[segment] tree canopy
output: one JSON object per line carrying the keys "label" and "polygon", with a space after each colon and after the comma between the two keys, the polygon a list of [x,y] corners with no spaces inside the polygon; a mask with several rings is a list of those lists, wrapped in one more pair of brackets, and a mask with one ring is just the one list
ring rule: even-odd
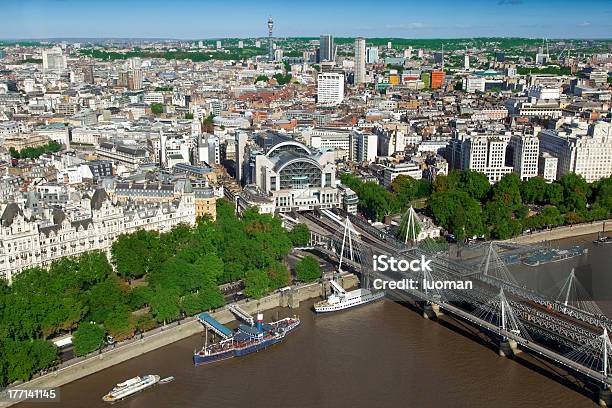
{"label": "tree canopy", "polygon": [[299,261],[296,265],[296,275],[297,279],[303,282],[312,282],[317,280],[321,278],[320,266],[318,261],[314,256],[308,255]]}

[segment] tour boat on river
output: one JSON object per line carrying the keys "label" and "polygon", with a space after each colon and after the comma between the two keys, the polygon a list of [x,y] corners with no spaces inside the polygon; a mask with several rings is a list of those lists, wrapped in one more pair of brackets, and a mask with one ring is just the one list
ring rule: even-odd
{"label": "tour boat on river", "polygon": [[104,402],[115,402],[152,386],[158,383],[160,379],[160,375],[145,375],[143,377],[138,376],[117,384],[111,391],[102,398]]}
{"label": "tour boat on river", "polygon": [[300,324],[300,320],[297,316],[285,318],[275,322],[267,323],[263,323],[263,315],[258,313],[256,326],[251,326],[244,324],[240,324],[236,330],[232,332],[213,318],[208,313],[202,313],[198,318],[204,325],[225,339],[209,345],[208,342],[208,330],[206,330],[206,339],[205,346],[199,351],[194,352],[193,361],[196,366],[223,360],[235,357],[239,357],[262,350],[270,346],[283,341],[285,336],[297,328]]}
{"label": "tour boat on river", "polygon": [[383,291],[377,292],[373,292],[367,289],[358,289],[346,292],[335,280],[331,280],[330,283],[334,292],[325,300],[315,303],[314,308],[317,313],[321,313],[332,312],[358,306],[376,301],[382,299],[385,294]]}

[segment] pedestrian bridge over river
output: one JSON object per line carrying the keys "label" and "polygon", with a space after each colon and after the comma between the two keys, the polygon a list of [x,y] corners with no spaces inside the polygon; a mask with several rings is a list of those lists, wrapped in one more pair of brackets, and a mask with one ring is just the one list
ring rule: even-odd
{"label": "pedestrian bridge over river", "polygon": [[[410,224],[406,228],[406,238],[403,242],[358,217],[338,210],[303,215],[304,221],[312,227],[314,248],[319,254],[338,264],[339,269],[349,269],[361,275],[362,286],[372,288],[374,282],[410,279],[419,283],[414,288],[398,289],[385,289],[389,298],[418,303],[425,317],[434,318],[444,313],[469,322],[487,333],[498,341],[500,355],[509,356],[522,351],[528,351],[564,367],[578,378],[599,384],[600,388],[598,398],[601,406],[612,406],[612,369],[612,344],[608,335],[612,328],[612,322],[587,295],[572,270],[556,299],[551,299],[521,285],[507,268],[498,252],[500,248],[494,243],[486,244],[480,264],[465,263],[453,258],[446,252],[429,244],[419,245],[409,238]],[[404,260],[431,259],[431,271],[376,271],[373,264],[373,254],[383,254]],[[424,279],[428,281],[471,281],[473,289],[430,289],[420,284]],[[520,246],[504,243],[505,248],[516,252],[521,250]]]}

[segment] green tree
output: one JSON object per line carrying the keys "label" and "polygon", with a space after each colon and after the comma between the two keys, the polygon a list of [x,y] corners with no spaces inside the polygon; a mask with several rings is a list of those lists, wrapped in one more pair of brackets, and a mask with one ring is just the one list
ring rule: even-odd
{"label": "green tree", "polygon": [[245,286],[244,293],[248,296],[252,298],[258,299],[264,296],[269,292],[270,288],[270,280],[267,274],[264,270],[260,269],[251,269],[246,272],[244,280]]}
{"label": "green tree", "polygon": [[399,175],[391,182],[391,189],[395,195],[398,205],[402,208],[407,208],[410,202],[417,196],[418,190],[418,182],[413,178],[407,175]]}
{"label": "green tree", "polygon": [[[486,197],[490,189],[490,184],[485,174],[474,171],[469,170],[458,173],[457,187],[458,189],[467,193],[473,198],[479,201],[483,201]],[[454,171],[453,176],[456,174]]]}
{"label": "green tree", "polygon": [[34,374],[43,369],[45,369],[56,363],[58,358],[58,350],[52,343],[42,340],[33,340],[19,341],[8,339],[2,339],[0,354],[3,354],[3,360],[5,384],[17,381],[26,381],[31,379]]}
{"label": "green tree", "polygon": [[164,105],[161,103],[152,103],[150,106],[151,112],[155,115],[159,115],[163,113],[164,111]]}
{"label": "green tree", "polygon": [[298,261],[295,267],[296,271],[296,275],[297,279],[303,282],[312,282],[320,279],[321,275],[319,262],[313,256],[309,255]]}
{"label": "green tree", "polygon": [[493,187],[491,191],[491,199],[499,201],[513,209],[518,205],[522,205],[522,200],[520,191],[521,182],[519,176],[513,172],[502,177]]}
{"label": "green tree", "polygon": [[267,76],[263,75],[258,75],[254,81],[254,83],[260,82],[266,82],[266,84],[269,80],[269,78]]}
{"label": "green tree", "polygon": [[160,256],[164,254],[159,245],[159,236],[156,232],[150,231],[139,230],[131,234],[121,234],[113,243],[111,249],[112,258],[118,274],[127,279],[134,279],[139,278],[152,271],[158,269],[161,261]]}
{"label": "green tree", "polygon": [[455,235],[458,240],[462,240],[468,237],[482,235],[485,231],[483,221],[482,211],[479,202],[472,198],[466,192],[458,191],[451,191],[447,192],[433,193],[428,203],[428,210],[433,217],[436,223]]}
{"label": "green tree", "polygon": [[193,113],[187,112],[184,117],[186,119],[194,119],[194,117]]}
{"label": "green tree", "polygon": [[544,194],[544,203],[552,205],[557,206],[561,204],[563,200],[563,187],[559,184],[555,182],[547,185]]}
{"label": "green tree", "polygon": [[180,312],[179,303],[179,296],[176,290],[156,288],[151,294],[150,304],[154,315],[157,321],[164,324],[170,321],[173,321],[178,318]]}
{"label": "green tree", "polygon": [[591,193],[589,185],[583,177],[574,173],[568,173],[559,178],[558,183],[563,187],[563,201],[560,209],[564,212],[573,211],[582,211],[586,210],[587,200]]}
{"label": "green tree", "polygon": [[80,324],[77,330],[73,333],[73,337],[72,341],[75,354],[78,356],[82,356],[98,349],[103,345],[106,333],[103,327],[99,324],[88,322]]}
{"label": "green tree", "polygon": [[544,179],[540,177],[533,177],[521,183],[520,188],[521,195],[523,202],[530,204],[540,204],[544,203],[546,192],[548,187],[548,183]]}
{"label": "green tree", "polygon": [[293,229],[289,232],[289,237],[293,246],[296,247],[303,247],[308,245],[310,241],[310,231],[306,225],[302,223],[295,225]]}
{"label": "green tree", "polygon": [[284,263],[277,261],[269,265],[266,272],[268,276],[271,290],[280,288],[285,286],[289,283],[291,279],[291,275]]}

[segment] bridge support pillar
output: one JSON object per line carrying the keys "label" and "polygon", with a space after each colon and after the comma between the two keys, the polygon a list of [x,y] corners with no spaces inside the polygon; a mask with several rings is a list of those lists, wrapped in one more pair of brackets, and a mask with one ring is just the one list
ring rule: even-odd
{"label": "bridge support pillar", "polygon": [[600,388],[598,398],[599,402],[599,406],[604,407],[612,407],[612,392],[608,386]]}
{"label": "bridge support pillar", "polygon": [[300,303],[297,290],[293,289],[289,292],[288,299],[288,304],[289,308],[294,309],[299,307]]}
{"label": "bridge support pillar", "polygon": [[500,341],[499,346],[499,355],[503,357],[507,357],[510,358],[514,355],[512,346],[511,345],[509,340],[505,339]]}
{"label": "bridge support pillar", "polygon": [[512,351],[513,355],[516,355],[523,352],[522,351],[518,346],[518,344],[515,340],[509,339],[507,339],[508,342]]}
{"label": "bridge support pillar", "polygon": [[433,303],[431,306],[433,311],[438,318],[444,315],[443,311],[442,310],[438,304]]}
{"label": "bridge support pillar", "polygon": [[427,319],[433,319],[437,317],[437,315],[431,303],[425,303],[423,307],[423,317]]}

